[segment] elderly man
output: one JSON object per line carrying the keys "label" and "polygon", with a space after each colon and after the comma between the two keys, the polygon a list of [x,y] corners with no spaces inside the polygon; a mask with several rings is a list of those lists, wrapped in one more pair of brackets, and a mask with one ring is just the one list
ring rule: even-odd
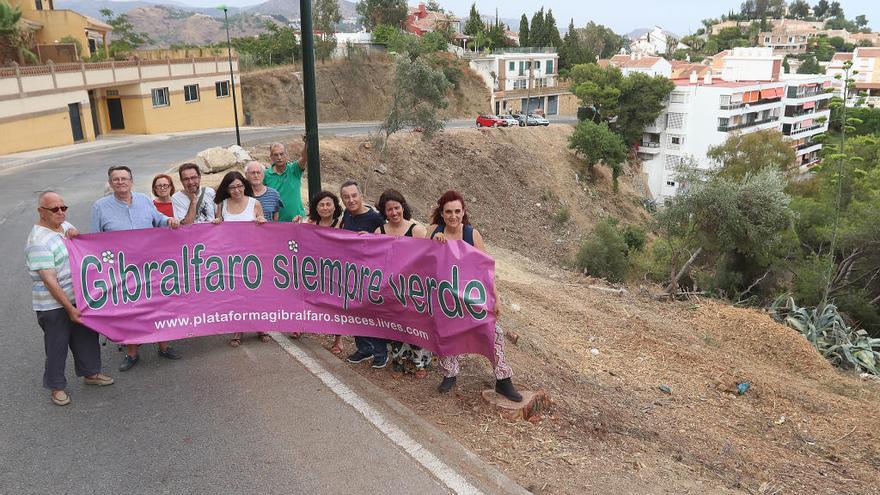
{"label": "elderly man", "polygon": [[281,197],[282,205],[279,215],[279,221],[285,222],[293,220],[298,217],[302,218],[305,214],[301,196],[301,180],[307,161],[306,136],[302,136],[304,144],[298,161],[289,162],[287,152],[284,145],[280,143],[272,143],[269,148],[272,165],[265,173],[264,184],[277,190]]}
{"label": "elderly man", "polygon": [[184,226],[196,223],[211,223],[215,217],[215,192],[211,187],[200,187],[201,171],[195,163],[184,163],[178,167],[178,173],[182,186],[182,190],[175,193],[171,198],[174,215]]}
{"label": "elderly man", "polygon": [[[358,232],[373,232],[385,223],[383,217],[376,211],[364,205],[362,193],[356,181],[350,180],[343,183],[340,190],[340,195],[345,208],[343,215],[343,229]],[[372,367],[377,369],[384,368],[387,364],[388,359],[387,352],[387,340],[379,338],[358,336],[354,338],[357,350],[346,359],[350,363],[358,363],[372,358]]]}
{"label": "elderly man", "polygon": [[[146,195],[132,191],[133,183],[133,177],[130,168],[126,166],[113,166],[108,169],[108,181],[113,193],[96,201],[92,208],[91,215],[91,232],[106,232],[166,226],[173,228],[178,228],[179,222],[176,218],[169,218],[157,211],[153,203]],[[119,368],[123,372],[130,369],[139,362],[138,345],[127,345],[127,354]],[[181,359],[179,353],[165,342],[159,342],[159,356],[169,359]]]}
{"label": "elderly man", "polygon": [[66,390],[65,368],[68,347],[73,355],[76,375],[84,378],[84,382],[89,385],[104,386],[114,384],[113,379],[101,373],[101,357],[97,333],[81,324],[79,309],[75,307],[68,253],[62,237],[76,234],[76,229],[66,221],[67,206],[61,196],[53,192],[42,192],[38,198],[38,208],[39,220],[30,231],[25,250],[27,267],[32,279],[32,306],[36,314],[38,323],[44,332],[44,344],[46,356],[43,383],[44,387],[51,389],[51,401],[60,407],[71,403]]}
{"label": "elderly man", "polygon": [[276,189],[264,185],[265,168],[262,163],[255,161],[250,161],[245,166],[245,174],[252,187],[253,193],[253,197],[258,200],[262,207],[264,218],[270,221],[278,221],[280,210],[283,205],[280,195]]}

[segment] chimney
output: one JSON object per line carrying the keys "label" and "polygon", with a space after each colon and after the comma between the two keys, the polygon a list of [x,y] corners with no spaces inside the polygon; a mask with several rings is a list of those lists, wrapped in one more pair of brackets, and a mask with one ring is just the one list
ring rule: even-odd
{"label": "chimney", "polygon": [[689,80],[690,84],[697,84],[698,82],[698,76],[696,71],[692,70],[690,74],[690,76]]}
{"label": "chimney", "polygon": [[713,82],[713,78],[712,71],[710,70],[708,71],[707,71],[704,77],[704,85],[711,85]]}

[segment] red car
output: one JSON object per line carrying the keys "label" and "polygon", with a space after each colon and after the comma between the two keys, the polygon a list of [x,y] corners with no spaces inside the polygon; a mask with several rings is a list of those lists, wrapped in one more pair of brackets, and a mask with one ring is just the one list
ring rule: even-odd
{"label": "red car", "polygon": [[506,126],[507,123],[506,120],[500,118],[494,115],[479,115],[476,120],[477,127],[499,127]]}

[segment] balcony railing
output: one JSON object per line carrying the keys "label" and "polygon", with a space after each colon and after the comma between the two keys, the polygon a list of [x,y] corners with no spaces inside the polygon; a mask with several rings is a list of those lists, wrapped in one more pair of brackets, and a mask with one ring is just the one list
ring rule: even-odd
{"label": "balcony railing", "polygon": [[657,142],[641,142],[640,145],[642,147],[655,148],[659,148],[661,143]]}
{"label": "balcony railing", "polygon": [[742,108],[749,104],[749,109],[753,109],[765,105],[776,104],[780,103],[780,97],[775,98],[777,99],[760,100],[756,102],[746,103],[742,102],[736,103],[731,103],[727,105],[720,105],[720,110],[733,110]]}
{"label": "balcony railing", "polygon": [[825,123],[818,123],[820,124],[815,124],[809,127],[804,128],[800,128],[795,130],[790,131],[789,136],[794,136],[808,132],[814,130],[822,128],[825,126]]}
{"label": "balcony railing", "polygon": [[720,132],[727,132],[744,128],[751,127],[773,122],[779,120],[779,117],[771,117],[771,118],[742,123],[737,125],[719,125],[717,129]]}
{"label": "balcony railing", "polygon": [[798,151],[821,144],[822,143],[812,142],[807,142],[796,147]]}

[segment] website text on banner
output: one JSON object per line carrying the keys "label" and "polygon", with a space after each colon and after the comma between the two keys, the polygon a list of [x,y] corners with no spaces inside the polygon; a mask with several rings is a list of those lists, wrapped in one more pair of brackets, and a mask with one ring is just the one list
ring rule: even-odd
{"label": "website text on banner", "polygon": [[305,332],[379,337],[416,344],[443,356],[474,352],[494,360],[494,260],[463,242],[453,241],[443,245],[430,240],[363,234],[291,223],[262,224],[226,222],[219,225],[201,224],[175,229],[148,229],[81,235],[67,241],[77,302],[84,323],[115,342],[145,343],[241,331]]}

